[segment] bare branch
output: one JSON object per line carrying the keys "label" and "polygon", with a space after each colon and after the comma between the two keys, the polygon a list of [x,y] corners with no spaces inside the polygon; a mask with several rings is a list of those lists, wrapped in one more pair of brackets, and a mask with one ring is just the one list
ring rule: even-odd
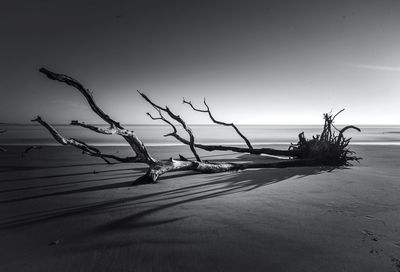
{"label": "bare branch", "polygon": [[[340,143],[344,137],[343,135],[346,130],[351,129],[358,130],[356,131],[361,132],[361,129],[355,126],[350,125],[348,126],[347,126],[343,128],[339,131],[338,140],[337,138],[337,143]],[[347,143],[346,145],[350,142],[351,138],[349,138]]]}
{"label": "bare branch", "polygon": [[40,68],[40,72],[46,75],[50,79],[65,83],[77,89],[85,97],[91,108],[96,114],[106,122],[112,126],[116,127],[121,128],[120,123],[112,119],[97,106],[93,97],[92,92],[88,89],[85,88],[81,83],[76,80],[75,79],[63,74],[59,74],[52,72],[45,68]]}
{"label": "bare branch", "polygon": [[116,129],[110,128],[103,128],[99,127],[84,123],[85,122],[80,122],[76,120],[72,120],[70,124],[75,126],[79,126],[90,129],[91,130],[98,133],[102,134],[111,135],[116,133]]}
{"label": "bare branch", "polygon": [[351,125],[347,126],[341,129],[340,132],[342,135],[346,130],[350,129],[354,129],[358,131],[359,132],[361,132],[361,129],[355,126]]}
{"label": "bare branch", "polygon": [[168,124],[169,125],[170,125],[173,130],[173,132],[168,134],[164,135],[164,137],[173,135],[177,135],[177,130],[175,126],[176,125],[174,125],[167,119],[163,117],[165,116],[163,116],[161,111],[157,109],[158,113],[159,113],[159,117],[154,117],[149,113],[147,111],[147,115],[153,120],[161,120]]}
{"label": "bare branch", "polygon": [[69,124],[76,126],[80,126],[86,128],[87,128],[93,131],[101,134],[112,135],[119,135],[125,137],[136,137],[135,133],[133,131],[129,130],[116,128],[112,127],[108,128],[103,128],[77,121],[78,120],[74,120]]}
{"label": "bare branch", "polygon": [[[96,104],[91,91],[85,88],[81,83],[74,79],[66,75],[62,74],[58,74],[50,71],[42,67],[39,71],[44,74],[50,79],[62,82],[75,88],[85,97],[92,110],[101,118],[110,125],[112,129],[116,129],[115,133],[123,137],[129,144],[133,150],[136,154],[136,157],[140,158],[140,161],[147,161],[148,164],[154,163],[156,160],[151,157],[143,143],[136,135],[133,131],[125,130],[120,124],[120,123],[112,119]],[[100,133],[109,134],[104,131],[100,132],[101,130],[89,125],[83,125],[83,123],[74,123],[74,125],[79,125]]]}
{"label": "bare branch", "polygon": [[338,112],[332,117],[332,121],[334,121],[334,120],[339,114],[345,110],[344,108]]}
{"label": "bare branch", "polygon": [[104,154],[100,152],[100,150],[81,141],[76,139],[63,137],[54,127],[46,122],[39,116],[31,121],[34,122],[38,122],[48,130],[52,135],[54,139],[63,145],[68,145],[73,146],[83,151],[83,153],[96,157],[100,157],[108,163],[111,163],[106,159],[113,159],[120,162],[138,162],[149,163],[138,156],[134,157],[129,157],[123,158],[110,154]]}
{"label": "bare branch", "polygon": [[187,104],[195,111],[204,113],[208,113],[209,116],[212,121],[216,124],[222,125],[225,126],[231,126],[236,132],[245,142],[249,149],[253,149],[253,148],[250,142],[241,132],[234,123],[227,123],[217,120],[214,118],[208,105],[206,102],[206,99],[204,99],[204,105],[206,106],[206,110],[204,110],[194,107],[194,106],[191,101],[186,101],[184,97],[183,99],[183,103],[186,104]]}
{"label": "bare branch", "polygon": [[[151,119],[164,121],[174,131],[164,136],[172,136],[182,143],[189,146],[197,161],[189,160],[181,156],[179,160],[172,159],[165,161],[153,159],[142,142],[133,131],[124,129],[119,122],[112,119],[102,110],[95,103],[92,93],[76,80],[66,75],[54,73],[42,67],[41,72],[51,79],[65,83],[77,89],[86,99],[92,110],[111,127],[103,128],[77,121],[72,121],[71,125],[80,126],[101,134],[110,135],[115,134],[123,137],[130,145],[135,153],[134,157],[122,158],[114,155],[101,153],[99,149],[76,139],[63,137],[54,127],[42,120],[39,116],[34,120],[44,126],[60,144],[73,146],[79,149],[84,153],[92,156],[99,157],[109,163],[108,159],[113,159],[122,162],[137,162],[149,164],[148,172],[136,181],[137,183],[146,182],[155,182],[160,175],[168,172],[190,170],[202,173],[212,173],[241,170],[251,168],[274,168],[316,165],[345,165],[350,160],[358,160],[347,147],[350,141],[342,136],[347,129],[359,129],[353,126],[348,126],[340,130],[338,137],[332,130],[334,119],[342,110],[333,116],[329,114],[324,115],[325,122],[322,134],[316,136],[309,140],[304,137],[304,133],[300,134],[298,144],[292,146],[287,150],[278,150],[267,148],[254,149],[248,140],[233,123],[226,123],[215,119],[208,105],[204,99],[205,109],[196,108],[191,102],[183,99],[183,103],[187,104],[195,111],[206,113],[215,124],[233,127],[238,134],[247,143],[247,148],[217,145],[208,145],[196,144],[192,131],[181,117],[173,113],[167,106],[162,107],[150,100],[144,93],[138,92],[145,100],[157,110],[159,117],[147,113]],[[278,156],[287,156],[292,158],[275,162],[252,162],[246,163],[214,162],[202,161],[194,148],[200,148],[208,151],[221,150],[255,154],[264,154]],[[179,123],[189,135],[189,140],[180,136],[176,126],[170,121],[171,119]]]}
{"label": "bare branch", "polygon": [[[176,115],[167,107],[162,107],[156,104],[152,101],[144,94],[139,91],[137,92],[160,113],[162,111],[167,113],[171,118],[180,123],[185,130],[188,134],[190,139],[189,144],[190,148],[192,152],[196,158],[197,161],[201,161],[201,160],[195,149],[194,142],[194,136],[191,130],[187,125],[183,119],[178,115]],[[166,122],[168,123],[172,126],[174,127],[175,135],[176,133],[176,128],[170,122]],[[161,114],[159,118],[163,118]]]}
{"label": "bare branch", "polygon": [[[210,113],[208,112],[210,111],[206,110],[199,109],[195,107],[194,106],[191,101],[187,101],[183,96],[183,104],[187,104],[195,111],[205,113]],[[204,100],[205,102],[205,99]]]}
{"label": "bare branch", "polygon": [[[194,147],[202,149],[210,152],[213,151],[231,151],[241,153],[248,153],[258,155],[262,154],[274,156],[279,156],[296,157],[298,154],[298,152],[293,150],[280,150],[269,148],[251,148],[253,149],[247,148],[230,146],[214,145],[209,145],[194,143]],[[169,133],[163,136],[172,136],[180,142],[186,145],[190,145],[190,141],[189,141],[178,134],[175,126],[161,114],[159,110],[160,117],[154,117],[149,113],[146,114],[153,120],[161,120],[170,125],[174,132]]]}

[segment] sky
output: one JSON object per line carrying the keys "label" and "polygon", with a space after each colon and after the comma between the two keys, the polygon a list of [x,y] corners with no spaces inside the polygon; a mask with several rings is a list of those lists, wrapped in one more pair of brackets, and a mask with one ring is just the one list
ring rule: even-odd
{"label": "sky", "polygon": [[37,115],[52,123],[68,123],[71,119],[100,124],[100,119],[90,110],[82,96],[70,87],[48,79],[37,71],[41,67],[72,76],[92,91],[98,104],[113,118],[127,124],[156,124],[144,114],[155,111],[135,92],[139,89],[160,105],[167,105],[189,123],[211,123],[204,114],[194,112],[181,102],[184,97],[200,107],[204,96],[217,119],[238,124],[321,124],[323,112],[346,110],[337,119],[338,124],[400,124],[400,0],[348,1],[271,1],[147,0],[115,1],[2,0],[0,12],[0,93],[0,122],[27,123]]}

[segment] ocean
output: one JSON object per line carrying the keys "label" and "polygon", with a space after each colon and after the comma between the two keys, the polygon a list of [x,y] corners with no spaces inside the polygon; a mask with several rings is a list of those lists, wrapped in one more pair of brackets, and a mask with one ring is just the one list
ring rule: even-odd
{"label": "ocean", "polygon": [[[297,142],[299,133],[304,132],[307,138],[320,133],[322,129],[322,125],[240,125],[239,128],[246,137],[255,145],[278,144],[288,144]],[[6,133],[0,134],[0,146],[15,145],[58,145],[46,129],[39,125],[16,125],[0,124],[0,130],[5,129]],[[353,130],[348,130],[345,134],[346,137],[352,137],[352,144],[361,145],[400,145],[400,126],[389,126],[364,125],[360,126],[361,132]],[[242,145],[244,142],[231,127],[226,127],[214,125],[191,125],[197,143],[212,144],[219,144]],[[114,146],[127,145],[125,141],[120,137],[115,135],[102,135],[80,127],[65,125],[56,125],[54,126],[63,136],[82,140],[89,144],[99,146]],[[164,137],[163,135],[171,132],[171,128],[165,125],[126,125],[125,128],[133,130],[144,143],[149,146],[182,145],[172,137]],[[188,138],[185,131],[180,130],[179,134]]]}

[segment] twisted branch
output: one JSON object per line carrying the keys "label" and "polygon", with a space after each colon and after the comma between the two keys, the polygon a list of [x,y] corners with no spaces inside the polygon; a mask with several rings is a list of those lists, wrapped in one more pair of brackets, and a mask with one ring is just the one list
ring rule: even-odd
{"label": "twisted branch", "polygon": [[[151,100],[144,94],[139,91],[138,92],[139,94],[159,112],[159,115],[161,111],[165,112],[174,120],[180,123],[184,129],[188,134],[190,139],[189,144],[190,148],[196,159],[196,160],[200,162],[201,160],[195,149],[194,138],[194,136],[191,130],[180,116],[175,114],[166,106],[165,108],[160,106],[156,104]],[[176,129],[173,125],[172,123],[168,122],[167,123],[173,127],[174,127],[174,134],[177,135],[176,133]],[[160,118],[165,122],[165,118],[160,115]],[[149,113],[148,116],[152,117]]]}
{"label": "twisted branch", "polygon": [[[257,155],[264,154],[274,156],[280,156],[295,157],[299,154],[294,150],[280,150],[269,148],[257,148],[259,149],[251,148],[247,148],[230,146],[216,145],[208,145],[196,143],[194,141],[193,146],[210,152],[213,151],[231,151],[241,153],[248,153]],[[174,124],[173,124],[167,119],[163,116],[161,110],[158,108],[155,109],[159,112],[159,117],[154,117],[149,113],[146,114],[153,120],[160,120],[164,122],[170,126],[174,131],[163,136],[172,136],[180,142],[186,145],[191,145],[191,142],[179,135],[176,128]],[[148,102],[153,105],[155,105],[149,98]],[[205,110],[198,110],[204,112],[208,112]],[[186,103],[188,104],[194,106],[190,103]]]}
{"label": "twisted branch", "polygon": [[133,131],[127,130],[122,127],[119,122],[116,121],[109,117],[96,103],[90,90],[85,88],[81,83],[74,79],[66,75],[62,74],[58,74],[50,71],[42,67],[39,71],[44,74],[50,79],[65,83],[73,87],[79,91],[86,99],[89,105],[94,112],[102,119],[111,126],[111,130],[115,129],[116,131],[111,133],[111,131],[103,131],[100,129],[93,126],[80,123],[76,121],[72,121],[72,125],[77,125],[88,128],[94,131],[105,134],[111,134],[115,133],[123,137],[128,143],[136,154],[137,159],[148,164],[154,163],[155,159],[151,157],[146,148],[140,139],[136,135]]}
{"label": "twisted branch", "polygon": [[103,128],[81,122],[76,120],[72,120],[70,124],[70,125],[83,127],[98,133],[108,135],[112,135],[116,133],[116,129],[111,127],[109,128]]}
{"label": "twisted branch", "polygon": [[104,154],[100,152],[100,150],[81,141],[73,138],[67,138],[63,136],[51,125],[46,122],[38,115],[32,122],[38,122],[48,130],[56,141],[63,145],[68,145],[73,146],[81,150],[85,154],[96,157],[99,157],[109,164],[111,163],[106,159],[113,159],[120,162],[140,162],[147,163],[141,159],[143,158],[137,156],[135,157],[129,157],[123,158],[110,154]]}
{"label": "twisted branch", "polygon": [[[70,125],[80,126],[101,134],[110,135],[114,134],[122,136],[130,145],[135,153],[134,157],[123,158],[113,155],[102,153],[96,148],[76,139],[63,137],[55,128],[38,117],[31,121],[38,122],[47,129],[60,144],[73,146],[79,149],[84,153],[92,156],[99,157],[109,163],[108,159],[113,159],[122,162],[141,162],[149,165],[147,173],[135,181],[135,183],[150,182],[155,182],[159,176],[167,172],[176,171],[192,170],[201,173],[211,173],[241,170],[252,168],[274,168],[317,165],[331,165],[337,163],[343,165],[349,160],[359,159],[350,155],[354,153],[346,148],[351,139],[344,138],[343,133],[348,129],[359,129],[353,126],[348,126],[340,130],[333,126],[333,120],[341,111],[335,115],[324,114],[325,122],[323,132],[310,140],[305,139],[304,133],[299,134],[299,144],[290,146],[291,150],[278,150],[267,148],[254,149],[248,140],[237,128],[233,123],[227,123],[216,120],[213,116],[208,105],[204,99],[205,110],[194,107],[192,103],[185,100],[183,102],[191,106],[193,110],[208,114],[211,120],[216,124],[233,127],[246,143],[248,148],[232,147],[228,146],[196,144],[194,136],[191,130],[180,116],[175,114],[167,107],[161,107],[149,99],[144,93],[138,92],[145,100],[157,110],[159,116],[155,117],[148,113],[151,119],[163,121],[171,127],[174,131],[163,136],[172,136],[184,144],[189,146],[197,161],[189,160],[181,156],[179,160],[172,159],[165,161],[156,160],[151,157],[143,143],[133,131],[124,129],[119,122],[112,119],[98,107],[94,100],[92,93],[76,80],[63,74],[57,74],[41,67],[41,72],[51,79],[65,83],[77,89],[86,99],[92,110],[111,127],[107,128],[99,127],[75,120]],[[274,162],[257,163],[253,162],[249,163],[213,162],[202,161],[194,148],[200,148],[208,151],[221,150],[257,154],[264,154],[282,156],[296,157],[302,159],[291,159]],[[164,116],[164,112],[172,119],[181,124],[189,136],[189,140],[179,136],[176,126]],[[332,131],[331,126],[340,132],[337,137]]]}
{"label": "twisted branch", "polygon": [[225,126],[229,126],[233,128],[236,132],[245,142],[249,149],[253,149],[253,148],[250,142],[241,132],[236,126],[234,123],[227,123],[217,120],[214,118],[208,105],[205,98],[203,102],[206,107],[206,110],[204,110],[194,107],[194,106],[191,101],[186,101],[184,97],[183,99],[183,103],[186,104],[190,105],[191,108],[195,111],[204,113],[208,113],[209,116],[213,123]]}

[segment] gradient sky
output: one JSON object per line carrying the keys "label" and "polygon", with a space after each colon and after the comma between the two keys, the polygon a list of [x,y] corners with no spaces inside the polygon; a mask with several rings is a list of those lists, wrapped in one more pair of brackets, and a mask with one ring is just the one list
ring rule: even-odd
{"label": "gradient sky", "polygon": [[167,104],[190,123],[209,123],[203,114],[193,112],[180,102],[183,96],[199,106],[205,96],[216,118],[241,124],[317,124],[322,122],[322,112],[347,108],[337,122],[357,124],[400,124],[400,1],[325,1],[321,0],[311,1],[164,1],[141,0],[129,1],[112,1],[2,0],[1,4],[0,81],[0,122],[27,122],[39,113],[47,122],[66,123],[73,119],[95,123],[102,121],[90,111],[80,93],[67,86],[47,79],[37,71],[42,65],[53,71],[71,75],[92,90],[99,105],[114,118],[124,123],[155,123],[144,114],[152,109],[135,93],[138,88],[161,105]]}

